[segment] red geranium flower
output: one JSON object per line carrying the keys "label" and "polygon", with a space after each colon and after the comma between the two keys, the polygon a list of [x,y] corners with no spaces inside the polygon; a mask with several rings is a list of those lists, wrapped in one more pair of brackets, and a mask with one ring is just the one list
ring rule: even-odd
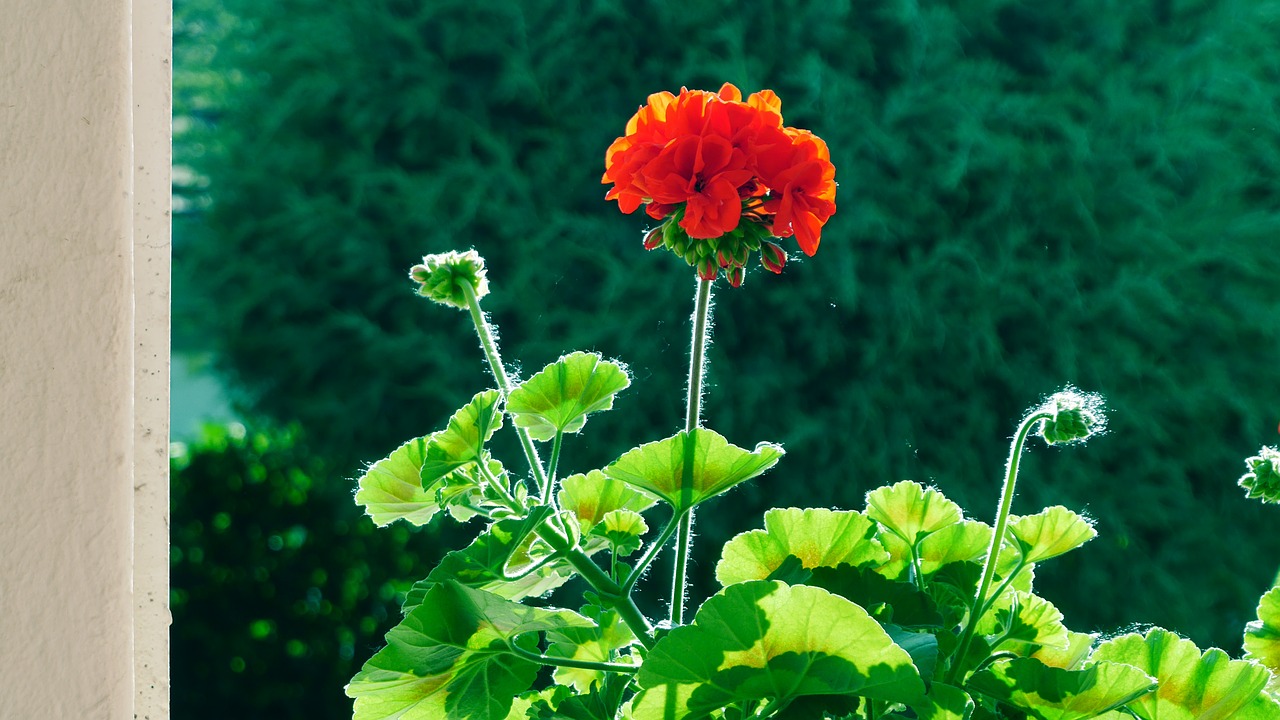
{"label": "red geranium flower", "polygon": [[[784,127],[779,97],[767,89],[753,94],[744,101],[738,88],[726,83],[717,93],[684,89],[677,96],[667,92],[653,94],[627,124],[625,135],[615,140],[607,150],[603,183],[612,185],[605,198],[617,201],[622,212],[632,213],[643,205],[652,218],[677,225],[680,231],[648,235],[646,248],[665,244],[705,274],[722,267],[735,286],[741,282],[743,262],[769,237],[794,237],[808,256],[817,252],[822,227],[835,211],[834,170],[825,143],[808,131]],[[782,268],[777,258],[769,258],[769,269]]]}

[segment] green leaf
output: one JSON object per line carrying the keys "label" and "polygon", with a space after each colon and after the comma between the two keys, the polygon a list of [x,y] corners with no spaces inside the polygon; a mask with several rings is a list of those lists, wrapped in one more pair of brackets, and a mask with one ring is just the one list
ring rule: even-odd
{"label": "green leaf", "polygon": [[[918,720],[968,720],[974,711],[974,703],[967,693],[958,688],[935,681],[930,687],[927,696],[911,705]],[[884,720],[906,720],[905,716],[897,714],[886,715]]]}
{"label": "green leaf", "polygon": [[[632,656],[625,656],[619,659],[612,654],[635,643],[635,637],[625,623],[621,622],[616,612],[610,610],[600,613],[599,624],[589,627],[576,627],[548,632],[547,637],[550,644],[546,656],[600,662],[628,662]],[[554,681],[559,684],[571,686],[579,693],[588,693],[604,679],[603,671],[565,667],[557,667],[553,675]]]}
{"label": "green leaf", "polygon": [[575,352],[564,356],[513,389],[507,403],[507,411],[511,414],[516,425],[527,429],[532,438],[543,441],[551,440],[558,432],[576,433],[584,426],[588,414],[612,408],[614,395],[629,386],[630,380],[624,368],[616,362],[603,360],[597,353]]}
{"label": "green leaf", "polygon": [[728,586],[703,604],[691,625],[675,628],[650,650],[637,678],[643,691],[633,701],[634,720],[697,718],[733,703],[774,699],[784,702],[807,696],[858,695],[893,702],[912,702],[923,696],[924,685],[907,652],[894,644],[885,630],[858,605],[819,588],[765,581],[755,581]]}
{"label": "green leaf", "polygon": [[600,537],[607,541],[615,555],[622,557],[628,556],[640,548],[643,536],[649,529],[642,516],[631,510],[622,509],[607,513],[601,522],[592,529],[591,535]]}
{"label": "green leaf", "polygon": [[1273,675],[1268,687],[1274,693],[1280,694],[1280,586],[1276,586],[1261,597],[1257,612],[1257,620],[1249,623],[1246,627],[1243,643],[1246,658],[1255,660],[1269,669]]}
{"label": "green leaf", "polygon": [[589,625],[590,621],[572,612],[528,607],[450,581],[432,587],[421,603],[387,634],[387,646],[372,657],[346,687],[347,696],[355,698],[354,720],[438,720],[442,718],[461,720],[506,720],[515,696],[531,687],[539,666],[514,654],[510,648],[520,634]]}
{"label": "green leaf", "polygon": [[421,484],[428,489],[438,480],[460,468],[476,461],[482,456],[484,445],[502,425],[502,414],[500,410],[501,393],[497,390],[487,390],[475,395],[469,403],[454,414],[445,429],[429,437],[421,473]]}
{"label": "green leaf", "polygon": [[979,562],[984,559],[989,549],[993,529],[983,522],[972,520],[963,520],[960,522],[942,527],[924,537],[919,543],[918,550],[922,575],[928,577],[938,571],[942,566],[957,562],[972,561]]}
{"label": "green leaf", "polygon": [[440,507],[433,494],[424,490],[420,476],[426,450],[427,438],[420,438],[407,442],[388,456],[373,465],[359,478],[355,501],[363,507],[377,525],[384,526],[398,519],[403,519],[415,525],[427,525]]}
{"label": "green leaf", "polygon": [[1088,657],[1096,640],[1096,636],[1089,634],[1067,631],[1067,646],[1063,648],[1044,646],[1035,650],[1030,656],[1050,666],[1071,670],[1079,669]]}
{"label": "green leaf", "polygon": [[734,446],[717,433],[703,427],[688,432],[682,431],[670,438],[646,444],[627,452],[604,470],[605,475],[656,495],[672,505],[677,513],[683,512],[743,482],[761,474],[773,466],[785,454],[781,446],[760,442],[753,452]]}
{"label": "green leaf", "polygon": [[557,496],[561,508],[574,514],[582,527],[583,533],[587,533],[609,513],[618,510],[629,510],[640,513],[652,506],[656,501],[652,496],[637,490],[619,480],[610,479],[601,471],[593,470],[588,473],[571,475],[563,479]]}
{"label": "green leaf", "polygon": [[[805,584],[822,588],[851,601],[870,612],[878,620],[909,628],[940,628],[944,621],[933,599],[912,584],[887,579],[868,568],[857,568],[847,565],[841,565],[835,568],[820,567],[814,569]],[[887,606],[888,611],[877,611],[878,606]]]}
{"label": "green leaf", "polygon": [[1043,720],[1081,720],[1094,717],[1124,705],[1148,693],[1155,688],[1155,681],[1139,669],[1125,664],[1102,662],[1093,663],[1082,670],[1072,671],[1047,666],[1035,659],[1017,658],[997,662],[971,676],[967,684],[969,689],[1025,711],[1029,716]]}
{"label": "green leaf", "polygon": [[[629,687],[631,678],[612,675],[603,678],[603,686],[583,695],[571,695],[559,698],[554,702],[546,702],[537,707],[532,717],[538,720],[616,720],[618,707],[622,704],[622,697]],[[561,686],[551,686],[560,690],[566,690]]]}
{"label": "green leaf", "polygon": [[939,653],[939,644],[937,636],[928,632],[919,632],[906,629],[895,624],[880,622],[882,626],[896,645],[907,651],[917,671],[924,680],[931,680],[936,666]]}
{"label": "green leaf", "polygon": [[544,595],[568,581],[575,574],[572,565],[561,559],[555,559],[515,580],[507,579],[508,572],[515,573],[542,559],[551,550],[542,545],[529,530],[531,522],[545,520],[548,508],[526,520],[516,519],[499,521],[478,537],[466,549],[449,552],[426,577],[413,585],[406,597],[403,609],[406,614],[418,606],[431,588],[444,582],[453,581],[474,589],[487,591],[513,601]]}
{"label": "green leaf", "polygon": [[977,623],[977,632],[985,636],[992,645],[992,649],[1012,652],[1022,655],[1029,655],[1039,648],[1046,647],[1064,650],[1069,646],[1068,632],[1062,621],[1062,613],[1048,601],[1033,594],[1020,591],[1004,593]]}
{"label": "green leaf", "polygon": [[1129,708],[1146,720],[1179,720],[1233,718],[1233,714],[1253,702],[1266,685],[1269,675],[1265,668],[1245,660],[1232,660],[1221,650],[1212,648],[1202,653],[1192,642],[1160,628],[1152,628],[1145,636],[1127,634],[1100,644],[1093,654],[1092,659],[1132,665],[1156,677],[1159,683],[1158,692],[1134,702]]}
{"label": "green leaf", "polygon": [[1021,551],[1023,562],[1039,562],[1062,554],[1082,545],[1096,536],[1096,531],[1087,519],[1062,506],[1053,506],[1033,515],[1013,518],[1010,522],[1009,531]]}
{"label": "green leaf", "polygon": [[927,488],[912,481],[902,481],[894,485],[879,488],[867,494],[867,515],[880,523],[910,546],[914,546],[922,537],[962,520],[961,508],[933,488]]}
{"label": "green leaf", "polygon": [[859,512],[822,509],[774,508],[764,514],[765,529],[749,531],[738,535],[725,544],[715,571],[717,580],[723,586],[745,581],[766,579],[775,572],[788,556],[796,556],[804,568],[834,567],[843,563],[855,566],[884,563],[889,555],[875,538],[877,526]]}

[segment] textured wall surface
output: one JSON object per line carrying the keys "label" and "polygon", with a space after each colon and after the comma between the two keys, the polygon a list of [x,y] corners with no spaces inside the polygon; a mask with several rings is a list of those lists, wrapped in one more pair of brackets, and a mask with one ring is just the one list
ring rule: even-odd
{"label": "textured wall surface", "polygon": [[[134,494],[151,492],[141,521],[140,553],[163,556],[165,478],[158,458],[134,465],[142,448],[164,447],[167,370],[167,126],[160,122],[160,138],[137,143],[143,150],[135,160],[134,108],[155,114],[167,99],[167,49],[142,60],[164,63],[147,90],[134,94],[133,4],[128,0],[16,0],[7,4],[0,33],[0,315],[0,671],[0,719],[114,718],[163,717],[164,701],[135,701],[135,643],[152,656],[164,657],[163,605],[164,565],[153,560],[137,577],[160,607],[151,613],[151,626],[136,631],[134,604],[148,598],[134,594]],[[147,182],[148,206],[135,203],[135,162],[145,156],[164,167]],[[151,8],[143,48],[167,47],[166,9]],[[150,394],[135,401],[135,371],[148,378]],[[163,694],[164,667],[150,678],[137,677]],[[135,332],[135,291],[139,308],[151,333]],[[136,283],[134,262],[151,260],[150,270],[140,266]],[[134,243],[151,247],[135,258]]]}

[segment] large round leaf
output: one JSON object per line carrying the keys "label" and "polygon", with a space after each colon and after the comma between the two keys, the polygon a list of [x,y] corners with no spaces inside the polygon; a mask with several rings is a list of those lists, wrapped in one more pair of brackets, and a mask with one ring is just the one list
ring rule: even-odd
{"label": "large round leaf", "polygon": [[415,525],[426,525],[441,508],[433,494],[423,489],[421,474],[428,438],[417,438],[406,443],[385,458],[373,464],[358,480],[358,489],[355,496],[356,503],[363,507],[377,525],[384,526],[398,519],[403,519]]}
{"label": "large round leaf", "polygon": [[734,703],[772,699],[784,704],[806,696],[858,695],[891,702],[915,702],[924,696],[924,684],[908,653],[893,643],[886,631],[859,606],[819,588],[768,581],[756,581],[728,586],[701,606],[691,625],[676,628],[660,640],[648,654],[637,678],[643,691],[635,698],[632,711],[635,720],[676,720],[687,717],[703,718],[707,713]]}
{"label": "large round leaf", "polygon": [[725,544],[715,571],[717,580],[723,585],[769,578],[788,556],[796,556],[804,568],[834,567],[843,563],[856,566],[881,563],[888,559],[888,554],[876,539],[876,524],[856,511],[836,511],[825,509],[774,508],[765,512],[763,530],[753,530],[738,535]]}
{"label": "large round leaf", "polygon": [[1082,545],[1096,536],[1096,531],[1087,519],[1062,506],[1053,506],[1033,515],[1012,518],[1009,525],[1009,531],[1020,551],[1024,563],[1034,563],[1060,555]]}
{"label": "large round leaf", "polygon": [[1271,670],[1273,677],[1268,687],[1275,693],[1280,694],[1280,585],[1263,594],[1257,609],[1257,620],[1248,623],[1243,642],[1246,658],[1256,660]]}
{"label": "large round leaf", "polygon": [[544,441],[551,440],[558,433],[576,433],[584,426],[588,414],[612,408],[613,395],[629,386],[630,380],[622,366],[592,353],[576,352],[564,356],[513,389],[508,399],[507,410],[512,416],[516,425],[527,429],[532,438]]}
{"label": "large round leaf", "polygon": [[682,431],[667,439],[646,444],[627,452],[603,470],[606,476],[624,482],[660,497],[672,505],[677,512],[682,512],[768,470],[780,459],[784,452],[780,446],[769,443],[759,443],[753,452],[732,445],[721,435],[705,428],[697,428],[691,431]]}
{"label": "large round leaf", "polygon": [[591,621],[570,611],[530,608],[450,581],[432,587],[420,604],[387,634],[387,646],[372,657],[346,687],[346,694],[355,699],[354,720],[506,720],[515,696],[531,686],[539,667],[512,652],[511,647],[522,633],[591,626]]}
{"label": "large round leaf", "polygon": [[1040,720],[1082,720],[1106,713],[1148,693],[1155,687],[1154,679],[1138,669],[1125,664],[1098,662],[1076,671],[1050,667],[1030,657],[997,662],[974,674],[967,683],[967,688],[1019,709]]}
{"label": "large round leaf", "polygon": [[1159,628],[1153,628],[1144,636],[1132,633],[1101,643],[1090,659],[1129,664],[1157,677],[1159,684],[1157,692],[1137,700],[1128,707],[1144,720],[1215,720],[1233,717],[1257,698],[1270,678],[1265,668],[1250,662],[1230,659],[1222,650],[1211,648],[1203,653],[1191,641]]}
{"label": "large round leaf", "polygon": [[912,481],[902,481],[892,486],[882,487],[867,493],[867,515],[883,525],[909,545],[913,546],[922,538],[944,527],[960,522],[963,516],[960,507],[933,488],[927,488]]}

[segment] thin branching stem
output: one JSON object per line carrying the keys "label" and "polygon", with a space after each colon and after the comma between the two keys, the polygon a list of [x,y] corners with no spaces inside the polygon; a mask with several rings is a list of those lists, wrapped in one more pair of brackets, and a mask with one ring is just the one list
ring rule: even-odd
{"label": "thin branching stem", "polygon": [[[614,609],[646,648],[653,646],[652,627],[634,602],[611,577],[584,553],[563,533],[548,523],[539,523],[535,530],[539,537],[546,541],[556,553],[561,554],[588,583],[600,594],[603,601]],[[505,397],[509,396],[512,386],[503,366],[491,328],[480,307],[473,288],[464,283],[463,287],[472,319],[493,375]],[[537,491],[545,495],[550,492],[550,482],[543,469],[531,437],[525,429],[516,424],[515,428],[531,468]]]}

